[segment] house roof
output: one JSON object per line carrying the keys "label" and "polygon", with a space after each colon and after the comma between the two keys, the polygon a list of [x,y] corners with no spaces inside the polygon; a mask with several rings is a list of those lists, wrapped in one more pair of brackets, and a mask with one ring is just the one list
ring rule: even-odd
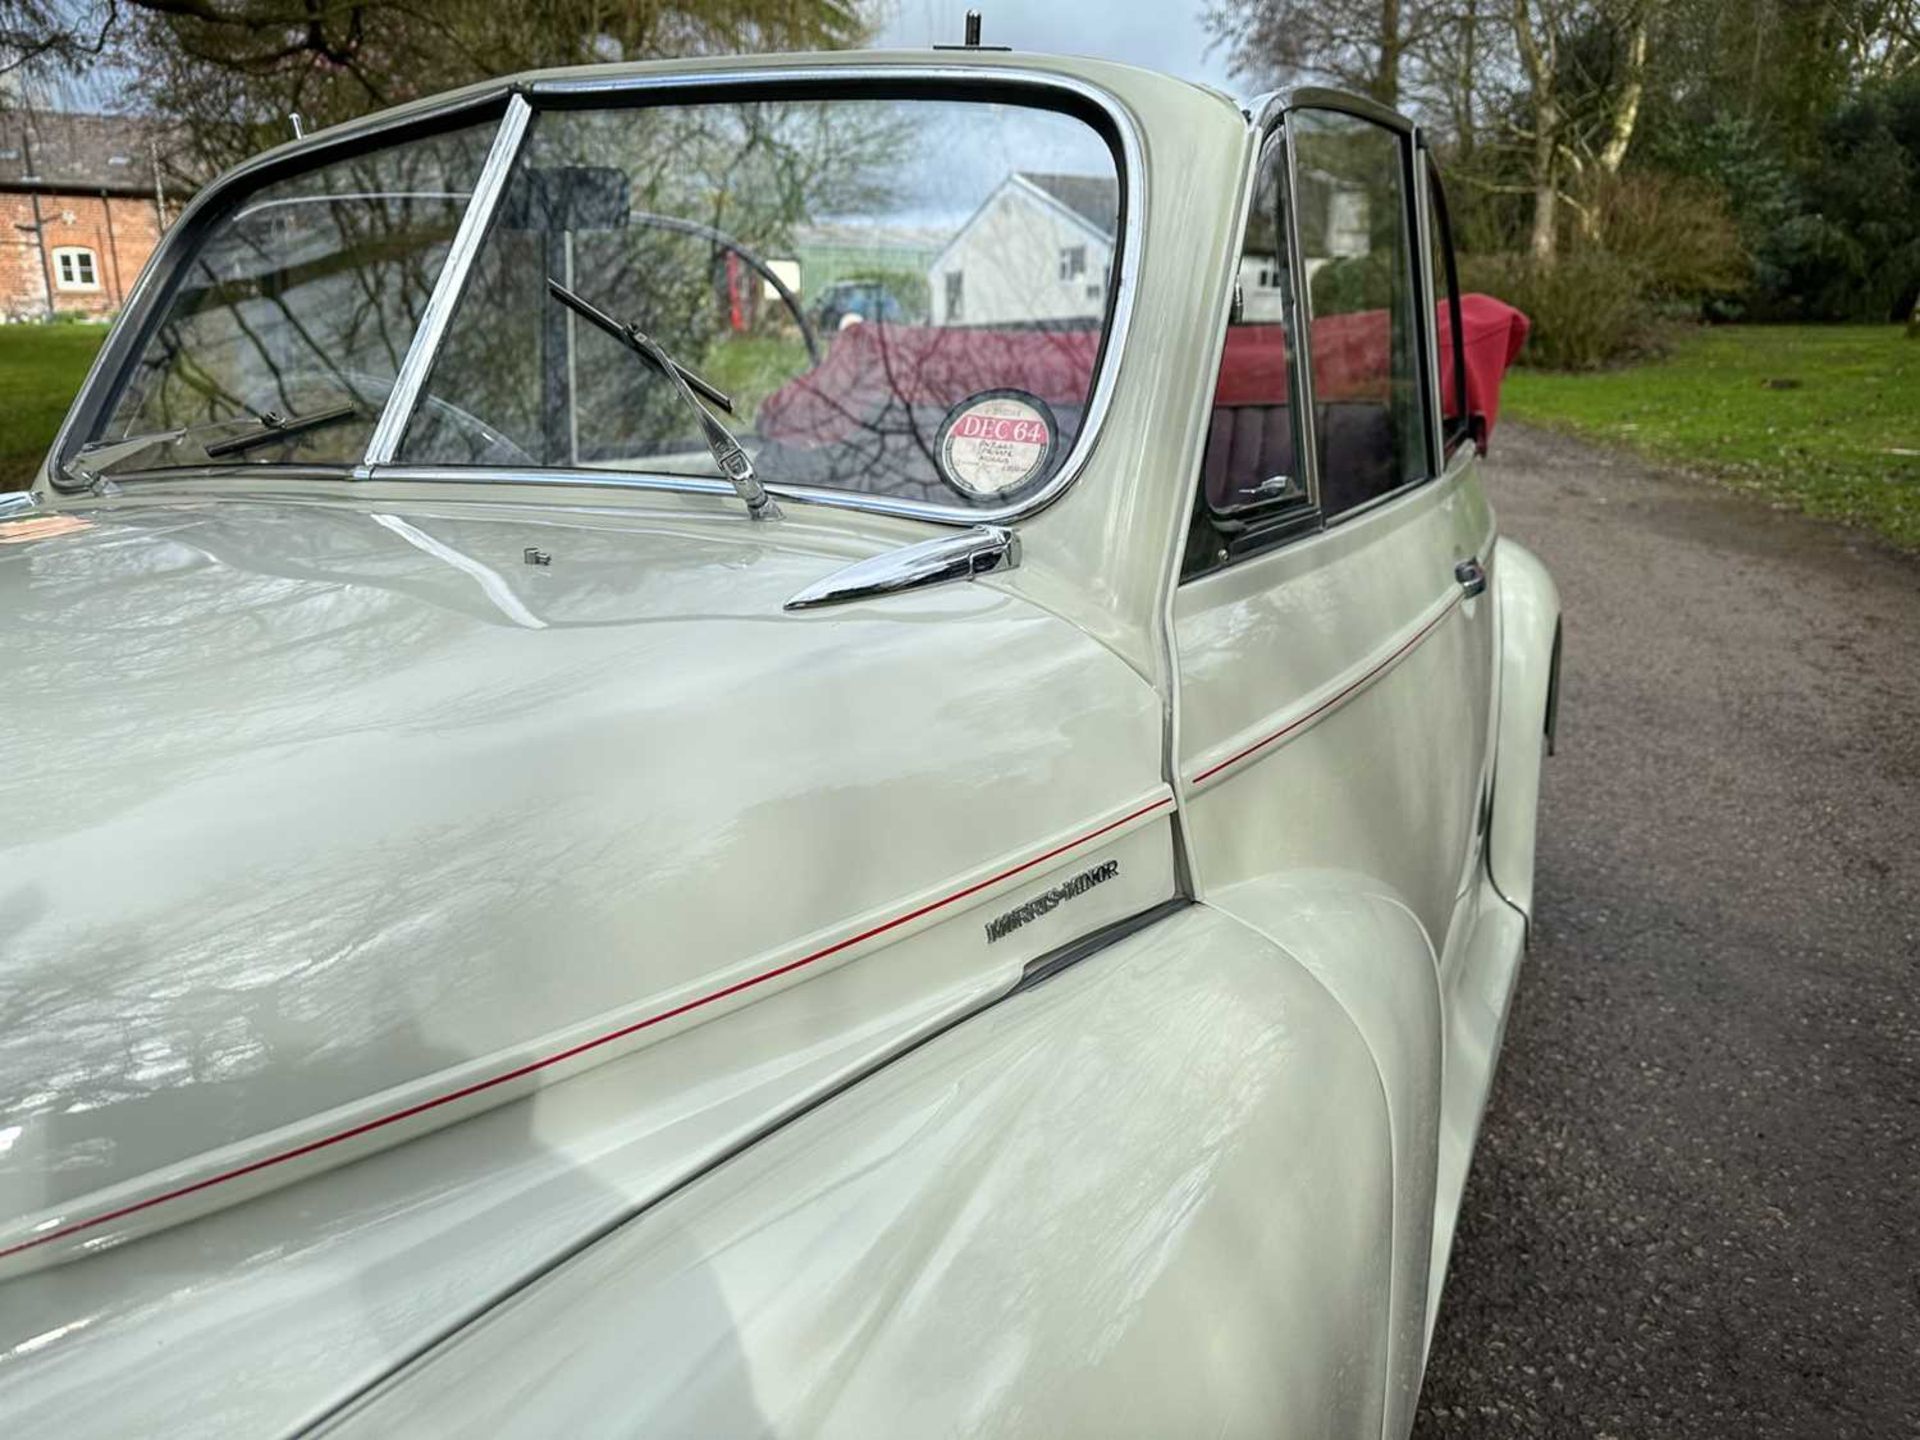
{"label": "house roof", "polygon": [[853,249],[935,251],[945,244],[952,232],[944,228],[869,225],[844,222],[824,221],[795,227],[791,237],[794,247],[841,247]]}
{"label": "house roof", "polygon": [[934,258],[934,267],[939,267],[975,224],[1004,194],[1012,193],[1083,228],[1090,236],[1110,246],[1114,243],[1118,208],[1118,183],[1116,178],[1017,171],[1004,178],[962,225]]}
{"label": "house roof", "polygon": [[1118,180],[1112,176],[1061,174],[1021,171],[1018,176],[1067,208],[1105,237],[1111,238],[1115,231],[1119,201]]}
{"label": "house roof", "polygon": [[71,191],[90,194],[102,190],[151,194],[154,187],[152,144],[164,134],[159,126],[134,118],[78,113],[15,110],[0,114],[0,190]]}

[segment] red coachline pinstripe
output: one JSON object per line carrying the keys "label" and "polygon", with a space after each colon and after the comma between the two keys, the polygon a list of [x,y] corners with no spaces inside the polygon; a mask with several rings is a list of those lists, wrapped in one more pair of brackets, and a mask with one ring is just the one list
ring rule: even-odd
{"label": "red coachline pinstripe", "polygon": [[819,961],[995,885],[1173,803],[1171,797],[1164,796],[1108,824],[1009,869],[810,954],[516,1068],[264,1158],[0,1249],[0,1259],[62,1239],[304,1156],[530,1075]]}
{"label": "red coachline pinstripe", "polygon": [[1408,652],[1444,620],[1464,598],[1457,593],[1438,614],[1392,653],[1323,702],[1285,726],[1224,760],[1195,775],[1189,783],[1196,786],[1229,767],[1306,725],[1375,678]]}

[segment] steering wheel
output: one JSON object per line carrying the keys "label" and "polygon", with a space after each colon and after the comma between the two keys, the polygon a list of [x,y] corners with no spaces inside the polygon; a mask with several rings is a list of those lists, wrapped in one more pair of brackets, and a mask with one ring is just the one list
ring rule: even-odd
{"label": "steering wheel", "polygon": [[[244,395],[242,403],[255,414],[292,410],[295,416],[350,399],[363,408],[371,425],[389,397],[394,380],[351,370],[310,368],[289,373]],[[427,423],[442,433],[430,449],[442,463],[538,467],[539,462],[516,442],[466,410],[434,395],[422,395],[411,423],[415,428]],[[448,461],[449,447],[461,451],[460,459]],[[450,447],[446,437],[453,436],[456,446]]]}
{"label": "steering wheel", "polygon": [[822,356],[817,334],[803,312],[799,299],[769,264],[741,241],[713,227],[675,216],[636,210],[629,213],[629,224],[650,227],[695,236],[732,251],[771,286],[794,317],[812,364],[816,368],[821,362]]}

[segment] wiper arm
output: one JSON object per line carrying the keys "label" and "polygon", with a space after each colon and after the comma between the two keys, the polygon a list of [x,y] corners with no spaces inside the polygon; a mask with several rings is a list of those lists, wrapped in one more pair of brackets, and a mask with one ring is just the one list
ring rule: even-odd
{"label": "wiper arm", "polygon": [[285,416],[269,409],[257,417],[258,429],[205,445],[202,450],[209,460],[243,452],[267,444],[290,439],[355,417],[361,412],[356,404],[348,403],[299,417]]}
{"label": "wiper arm", "polygon": [[700,395],[730,414],[734,404],[729,396],[668,356],[662,347],[634,324],[617,321],[562,284],[550,278],[547,283],[551,296],[641,357],[668,379],[699,421],[703,437],[717,465],[746,505],[750,516],[755,520],[778,518],[780,509],[756,476],[750,457],[735,436],[699,400]]}
{"label": "wiper arm", "polygon": [[108,468],[149,451],[178,441],[186,435],[186,429],[176,429],[142,434],[119,440],[90,442],[80,447],[70,459],[61,465],[62,473],[98,493],[109,484]]}
{"label": "wiper arm", "polygon": [[[96,490],[109,480],[109,470],[190,439],[196,433],[190,428],[176,428],[83,445],[62,468],[66,475]],[[272,442],[289,439],[358,415],[361,408],[355,404],[345,404],[291,419],[270,411],[250,417],[255,428],[225,439],[198,446],[207,459],[217,459]]]}

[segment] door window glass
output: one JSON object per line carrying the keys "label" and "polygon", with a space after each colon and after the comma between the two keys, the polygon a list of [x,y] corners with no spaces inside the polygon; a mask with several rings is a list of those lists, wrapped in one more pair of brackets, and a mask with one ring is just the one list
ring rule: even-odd
{"label": "door window glass", "polygon": [[1416,307],[1406,194],[1405,141],[1371,121],[1332,111],[1304,110],[1290,117],[1296,153],[1298,232],[1307,290],[1321,509],[1329,520],[1428,474],[1424,409],[1420,397]]}

